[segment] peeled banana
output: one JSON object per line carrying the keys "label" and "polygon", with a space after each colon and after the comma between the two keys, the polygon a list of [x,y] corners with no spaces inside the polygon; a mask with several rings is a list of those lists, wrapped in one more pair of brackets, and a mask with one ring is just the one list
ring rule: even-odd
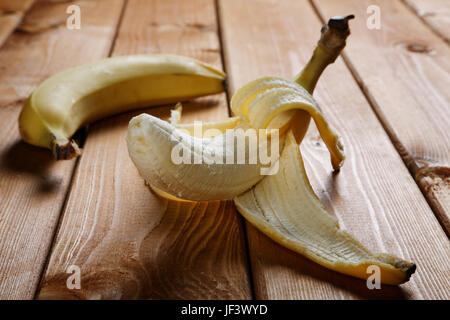
{"label": "peeled banana", "polygon": [[[170,124],[155,117],[145,114],[141,114],[130,121],[127,137],[129,154],[144,179],[152,186],[180,198],[195,200],[228,199],[247,190],[261,179],[259,164],[249,164],[248,157],[244,165],[229,165],[223,158],[227,156],[223,152],[226,141],[226,135],[222,134],[212,138],[196,138],[185,133]],[[190,161],[178,163],[173,162],[173,151],[178,152],[177,147],[181,147],[180,151],[184,153],[183,157]],[[194,155],[202,155],[201,163],[194,163]],[[200,177],[210,177],[200,183],[192,183]],[[219,156],[222,163],[213,160]],[[229,154],[235,150],[227,150]],[[206,165],[202,165],[203,160]]]}
{"label": "peeled banana", "polygon": [[57,159],[69,159],[80,154],[80,150],[74,141],[70,140],[73,134],[83,125],[108,116],[137,108],[176,102],[196,97],[222,92],[225,75],[222,71],[196,60],[181,56],[157,54],[122,56],[97,61],[65,70],[44,81],[30,96],[26,101],[19,117],[19,130],[24,141],[37,146],[51,149]]}
{"label": "peeled banana", "polygon": [[[238,136],[238,132],[251,128],[267,129],[272,120],[283,112],[291,110],[299,110],[307,117],[312,116],[318,127],[322,137],[331,151],[332,162],[336,169],[340,167],[344,157],[338,137],[328,125],[313,99],[300,85],[281,78],[268,77],[256,81],[246,88],[244,93],[239,90],[232,100],[232,109],[235,100],[246,94],[258,96],[248,106],[244,103],[240,104],[241,110],[236,109],[236,113],[244,116],[243,120],[231,122],[236,126],[227,128],[228,132],[220,134],[212,138],[199,138],[181,131],[182,127],[178,127],[147,114],[141,114],[130,121],[127,137],[129,154],[140,173],[151,186],[180,198],[199,201],[229,199],[247,190],[261,180],[265,175],[261,173],[262,162],[257,159],[251,161],[250,156],[260,154],[262,150],[257,150],[253,153],[247,152],[242,163],[234,165],[229,162],[225,161],[228,154],[238,154],[238,143],[227,144],[229,136]],[[183,152],[183,156],[190,160],[183,163],[174,162],[174,152]],[[263,144],[270,150],[272,142],[270,131],[266,134],[268,142]],[[278,147],[276,154],[271,163],[277,165],[279,151]],[[209,177],[200,184],[191,182],[195,181],[200,177]],[[192,160],[197,155],[202,155],[201,159],[196,163]],[[272,125],[272,129],[281,129],[277,126]],[[277,87],[273,88],[275,82]],[[289,120],[293,119],[293,114]]]}
{"label": "peeled banana", "polygon": [[[130,157],[147,183],[159,196],[174,200],[194,201],[233,198],[238,211],[258,229],[280,244],[330,269],[366,280],[368,266],[378,266],[381,273],[381,282],[394,285],[406,282],[415,270],[415,264],[388,254],[373,254],[345,231],[340,230],[336,219],[328,214],[313,191],[305,172],[299,147],[312,117],[329,151],[333,168],[338,171],[345,158],[340,140],[328,124],[311,95],[323,70],[335,60],[345,45],[345,41],[349,33],[348,22],[353,16],[331,18],[323,28],[321,38],[309,62],[296,78],[292,80],[275,77],[266,77],[253,81],[239,89],[230,101],[235,117],[223,121],[204,124],[207,129],[217,129],[211,137],[203,137],[202,132],[196,132],[194,124],[182,125],[178,123],[181,116],[181,107],[173,111],[170,123],[145,114],[133,118],[129,124],[127,140]],[[250,164],[247,144],[245,163],[224,164],[211,161],[218,154],[236,153],[236,144],[225,144],[228,131],[232,133],[248,128],[266,131],[262,145],[267,147],[271,130],[278,129],[280,143],[278,152],[273,164],[278,169],[265,176],[260,170],[263,164],[257,161]],[[177,148],[189,159],[197,157],[204,160],[194,164],[175,163],[172,152]]]}

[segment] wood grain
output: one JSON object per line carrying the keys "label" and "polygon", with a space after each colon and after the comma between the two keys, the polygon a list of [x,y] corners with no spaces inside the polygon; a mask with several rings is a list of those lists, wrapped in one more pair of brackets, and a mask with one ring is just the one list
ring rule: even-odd
{"label": "wood grain", "polygon": [[446,231],[450,236],[450,213],[449,209],[450,195],[450,110],[449,106],[450,96],[450,49],[445,42],[437,36],[413,13],[402,2],[380,0],[376,2],[383,13],[380,30],[369,30],[366,26],[366,7],[373,2],[346,0],[338,3],[326,0],[319,0],[315,2],[322,16],[332,16],[339,12],[351,12],[361,18],[354,20],[352,38],[355,43],[344,50],[351,70],[368,98],[395,146],[428,199],[430,204]]}
{"label": "wood grain", "polygon": [[[230,202],[182,203],[162,201],[148,190],[128,156],[125,136],[129,119],[142,111],[102,121],[92,126],[74,180],[62,221],[38,298],[115,299],[145,298],[158,299],[236,299],[251,298],[245,241],[241,219]],[[221,68],[220,44],[218,39],[214,0],[179,1],[171,0],[129,0],[112,55],[157,52],[181,54],[197,58]],[[184,121],[221,119],[228,116],[225,93],[189,102],[184,104]],[[66,289],[67,269],[71,264],[81,267],[81,290]],[[144,111],[167,120],[171,105]]]}
{"label": "wood grain", "polygon": [[[17,118],[24,100],[40,82],[61,69],[103,57],[108,54],[122,5],[122,0],[107,1],[101,0],[84,12],[82,30],[72,31],[62,28],[54,28],[44,33],[14,33],[0,51],[0,134],[2,138],[0,145],[0,283],[0,299],[28,299],[33,297],[43,268],[73,171],[74,161],[54,161],[50,151],[28,145],[21,141],[18,131]],[[53,4],[55,10],[65,12],[66,4]],[[79,4],[82,10],[86,7],[87,1],[74,2]]]}
{"label": "wood grain", "polygon": [[[278,245],[247,224],[250,257],[256,299],[370,299],[385,298],[433,299],[450,297],[449,264],[450,246],[446,236],[417,186],[343,61],[340,57],[323,75],[317,86],[315,95],[327,118],[342,136],[347,156],[346,163],[339,174],[333,174],[327,149],[312,125],[302,145],[308,174],[315,190],[329,212],[337,217],[342,228],[348,231],[374,252],[389,252],[417,263],[418,269],[409,282],[399,287],[383,286],[381,290],[368,290],[364,281],[341,275],[326,269]],[[320,35],[321,24],[308,1],[221,0],[219,8],[225,59],[230,85],[230,95],[238,87],[257,77],[270,74],[293,77],[307,61]],[[359,40],[352,35],[348,41],[348,47],[357,50]],[[340,10],[341,14],[353,13],[345,8]],[[358,26],[352,25],[352,33],[356,35]]]}
{"label": "wood grain", "polygon": [[450,43],[450,2],[447,0],[404,0],[405,3],[411,7],[411,9],[415,11],[417,15],[423,19],[423,20],[448,43]]}
{"label": "wood grain", "polygon": [[20,23],[25,13],[33,4],[36,0],[23,0],[19,1],[15,0],[2,0],[0,3],[0,48],[6,40],[12,33]]}

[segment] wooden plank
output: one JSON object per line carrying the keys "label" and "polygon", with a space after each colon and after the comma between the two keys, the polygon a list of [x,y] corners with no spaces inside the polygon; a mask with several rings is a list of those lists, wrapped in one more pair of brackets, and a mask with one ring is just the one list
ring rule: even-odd
{"label": "wooden plank", "polygon": [[6,40],[17,27],[21,21],[26,11],[31,7],[35,0],[23,0],[19,1],[15,0],[2,0],[0,3],[0,48]]}
{"label": "wooden plank", "polygon": [[[89,10],[83,11],[82,29],[74,31],[63,28],[54,28],[44,33],[14,33],[8,40],[0,51],[0,134],[2,138],[0,147],[0,299],[28,299],[33,297],[44,265],[69,184],[75,162],[71,161],[55,162],[50,151],[28,145],[20,140],[17,125],[17,120],[23,101],[41,81],[61,69],[103,57],[108,54],[122,5],[122,0],[106,1],[75,2],[82,10],[89,6]],[[67,4],[52,3],[53,10],[65,12]],[[40,10],[36,5],[29,13],[34,16],[34,10]],[[25,17],[24,25],[28,23]]]}
{"label": "wooden plank", "polygon": [[448,104],[450,100],[450,49],[443,41],[426,27],[419,18],[398,1],[381,0],[376,2],[383,13],[380,30],[369,30],[366,26],[366,8],[374,2],[348,0],[338,3],[326,0],[319,0],[315,2],[322,17],[331,16],[343,11],[355,13],[359,18],[354,21],[353,36],[355,45],[347,48],[345,53],[351,69],[397,149],[421,188],[448,235],[450,235],[450,167],[450,109]]}
{"label": "wooden plank", "polygon": [[[131,117],[142,112],[133,113],[99,122],[91,127],[77,171],[64,215],[39,294],[39,299],[54,298],[126,299],[130,298],[175,299],[208,299],[231,298],[246,299],[252,297],[249,281],[245,241],[241,219],[230,202],[218,202],[190,204],[162,201],[149,191],[129,158],[125,138],[128,123]],[[129,0],[112,55],[157,52],[181,54],[197,58],[221,68],[220,44],[218,39],[214,0],[177,1],[173,0]],[[184,121],[221,119],[228,116],[225,93],[184,104]],[[70,290],[66,289],[67,269],[71,264],[81,267],[81,290]],[[167,106],[145,110],[150,114],[166,119],[171,108]]]}
{"label": "wooden plank", "polygon": [[[302,145],[306,165],[313,187],[329,212],[337,217],[341,226],[375,252],[389,252],[417,263],[418,269],[409,282],[399,287],[383,286],[381,290],[368,290],[365,282],[330,271],[274,243],[248,224],[248,239],[255,295],[259,299],[346,299],[369,298],[449,298],[448,260],[450,249],[448,240],[421,193],[341,58],[340,57],[322,76],[314,93],[326,116],[343,138],[347,159],[339,174],[333,174],[326,148],[312,125]],[[308,1],[221,0],[219,8],[226,66],[232,94],[236,88],[257,77],[270,74],[293,77],[308,60],[319,37],[321,24]],[[348,41],[348,47],[358,46],[352,35]],[[341,9],[341,14],[353,12]]]}
{"label": "wooden plank", "polygon": [[450,43],[450,2],[447,0],[403,0],[411,9],[415,11],[418,16],[420,17],[436,32],[448,43]]}

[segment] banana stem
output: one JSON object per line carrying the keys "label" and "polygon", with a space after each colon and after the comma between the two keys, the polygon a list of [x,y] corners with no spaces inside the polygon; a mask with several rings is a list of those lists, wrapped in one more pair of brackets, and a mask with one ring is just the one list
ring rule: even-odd
{"label": "banana stem", "polygon": [[76,157],[80,155],[81,155],[81,150],[75,141],[71,140],[72,141],[58,139],[54,138],[52,142],[52,152],[56,159],[59,160],[68,160]]}
{"label": "banana stem", "polygon": [[311,94],[313,93],[317,82],[325,68],[330,64],[334,62],[346,44],[346,39],[350,33],[348,21],[354,18],[354,15],[349,15],[344,17],[340,16],[333,17],[321,28],[321,37],[309,61],[300,73],[293,80],[302,86]]}

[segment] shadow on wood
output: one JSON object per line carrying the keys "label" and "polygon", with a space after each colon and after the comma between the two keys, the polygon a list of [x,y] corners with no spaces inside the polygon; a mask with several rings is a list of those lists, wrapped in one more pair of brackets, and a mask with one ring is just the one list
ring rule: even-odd
{"label": "shadow on wood", "polygon": [[38,182],[38,193],[49,193],[57,189],[62,182],[61,178],[55,178],[51,173],[51,167],[56,161],[50,151],[46,149],[33,146],[28,144],[21,140],[17,140],[4,150],[4,152],[0,155],[0,171],[11,171],[17,174],[27,174],[34,177]]}
{"label": "shadow on wood", "polygon": [[[239,229],[235,228],[237,216],[233,214],[233,205],[230,201],[192,202],[180,202],[160,200],[165,209],[160,221],[155,223],[138,245],[136,252],[114,252],[122,245],[110,247],[109,260],[114,257],[115,261],[98,260],[99,264],[81,265],[81,290],[68,289],[66,283],[70,274],[60,273],[46,279],[42,284],[38,299],[163,299],[201,299],[246,298],[248,284],[229,280],[239,273],[245,248],[231,248],[228,243],[240,243],[234,238],[243,236]],[[112,266],[116,266],[112,269],[104,269]]]}

